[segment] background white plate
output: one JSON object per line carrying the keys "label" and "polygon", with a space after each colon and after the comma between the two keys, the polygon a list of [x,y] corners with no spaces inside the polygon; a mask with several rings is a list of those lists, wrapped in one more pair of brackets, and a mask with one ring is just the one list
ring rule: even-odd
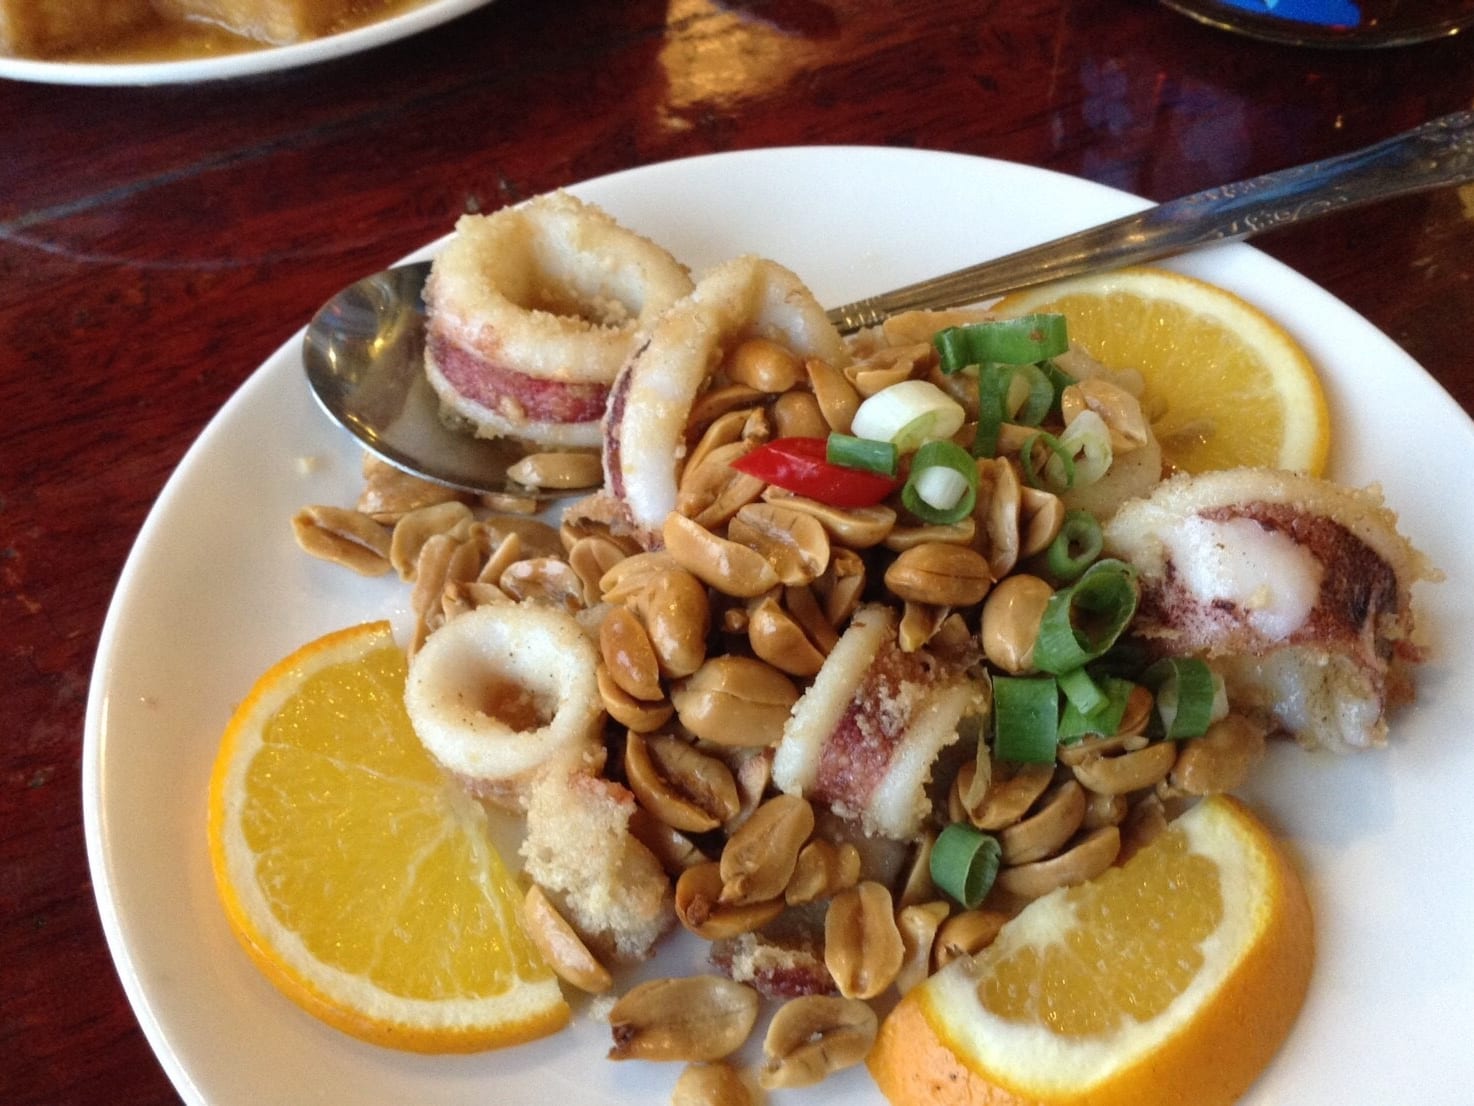
{"label": "background white plate", "polygon": [[[298,334],[265,364],[212,421],[165,488],[128,561],[103,632],[87,713],[83,784],[88,848],[102,918],[122,980],[148,1038],[185,1099],[195,1103],[454,1104],[557,1102],[562,1106],[667,1100],[677,1066],[606,1063],[607,1029],[579,1006],[572,1029],[536,1044],[473,1057],[425,1058],[362,1045],[318,1023],[275,992],[236,946],[218,906],[204,845],[206,784],[218,737],[234,705],[268,664],[327,630],[390,614],[403,622],[405,590],[393,580],[365,581],[299,553],[287,520],[304,503],[352,504],[358,491],[358,450],[311,402],[300,370]],[[1474,522],[1452,485],[1474,469],[1474,427],[1448,396],[1394,344],[1348,308],[1285,267],[1243,245],[1202,252],[1180,266],[1235,290],[1281,319],[1323,368],[1337,429],[1334,475],[1352,483],[1380,480],[1409,534],[1451,577],[1422,596],[1435,658],[1421,674],[1418,704],[1396,717],[1390,749],[1344,759],[1277,748],[1249,796],[1299,857],[1318,917],[1320,953],[1307,1006],[1285,1049],[1245,1100],[1258,1106],[1404,1102],[1413,1083],[1421,1106],[1466,1106],[1474,1074],[1469,995],[1474,992],[1474,842],[1469,802],[1474,793],[1474,634],[1474,596],[1465,573]],[[698,269],[743,251],[770,256],[797,270],[825,303],[842,303],[1138,209],[1143,201],[1086,182],[1017,165],[955,155],[871,148],[802,148],[725,154],[628,171],[574,188]],[[774,1100],[860,1104],[880,1099],[859,1069],[811,1091],[781,1093]],[[696,969],[700,950],[685,944],[656,963],[662,975]]]}
{"label": "background white plate", "polygon": [[416,34],[488,4],[492,0],[428,0],[424,4],[377,22],[314,40],[234,54],[155,62],[75,62],[31,59],[0,56],[0,77],[40,83],[93,86],[137,86],[192,82],[246,76],[309,65],[363,51]]}

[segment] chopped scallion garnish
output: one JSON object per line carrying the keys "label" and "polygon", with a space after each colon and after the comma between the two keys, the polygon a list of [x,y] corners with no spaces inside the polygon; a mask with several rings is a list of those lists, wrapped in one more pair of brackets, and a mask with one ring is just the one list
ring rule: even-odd
{"label": "chopped scallion garnish", "polygon": [[1035,314],[1012,319],[992,320],[945,329],[932,339],[939,353],[943,372],[953,373],[971,364],[995,363],[1012,365],[1033,364],[1065,353],[1069,347],[1065,316],[1057,314]]}
{"label": "chopped scallion garnish", "polygon": [[995,737],[994,752],[1001,759],[1015,762],[1052,763],[1056,756],[1058,739],[1059,697],[1058,683],[1051,677],[1015,677],[995,676],[993,680]]}
{"label": "chopped scallion garnish", "polygon": [[974,909],[982,903],[995,881],[1001,858],[1001,847],[997,839],[965,823],[951,823],[943,829],[933,845],[929,860],[930,873],[934,883],[943,891],[968,909]]}
{"label": "chopped scallion garnish", "polygon": [[1156,711],[1166,737],[1172,739],[1200,737],[1206,732],[1214,717],[1219,688],[1214,674],[1203,660],[1191,657],[1171,657],[1154,663],[1143,675],[1143,682],[1154,690]]}
{"label": "chopped scallion garnish", "polygon": [[950,439],[963,425],[965,414],[963,407],[930,381],[913,379],[890,385],[864,400],[851,419],[851,433],[856,437],[894,444],[901,453],[909,452],[930,439]]}
{"label": "chopped scallion garnish", "polygon": [[1058,534],[1045,553],[1047,570],[1056,581],[1065,584],[1073,582],[1098,558],[1103,546],[1103,535],[1098,521],[1088,511],[1077,509],[1067,512]]}
{"label": "chopped scallion garnish", "polygon": [[1130,681],[1114,677],[1108,677],[1097,683],[1104,694],[1104,703],[1089,713],[1081,712],[1071,700],[1066,702],[1059,726],[1058,738],[1061,743],[1069,744],[1091,736],[1109,736],[1118,732],[1126,709],[1129,697],[1135,685]]}
{"label": "chopped scallion garnish", "polygon": [[976,463],[969,453],[951,441],[935,440],[922,445],[913,458],[908,478],[901,492],[902,503],[909,512],[929,524],[949,525],[968,517],[975,504],[979,478]]}
{"label": "chopped scallion garnish", "polygon": [[1042,671],[1058,674],[1079,668],[1101,656],[1112,646],[1134,616],[1138,598],[1138,588],[1134,570],[1122,561],[1107,559],[1095,562],[1074,584],[1055,593],[1046,604],[1034,650],[1034,665]]}
{"label": "chopped scallion garnish", "polygon": [[891,476],[897,475],[899,451],[893,443],[880,441],[833,432],[827,438],[826,459],[829,463],[849,468]]}
{"label": "chopped scallion garnish", "polygon": [[[1040,430],[1027,439],[1020,453],[1019,459],[1025,480],[1029,486],[1057,493],[1070,489],[1075,484],[1075,465],[1071,451],[1054,435]],[[1034,457],[1037,446],[1047,449],[1049,455],[1042,475],[1039,470]]]}

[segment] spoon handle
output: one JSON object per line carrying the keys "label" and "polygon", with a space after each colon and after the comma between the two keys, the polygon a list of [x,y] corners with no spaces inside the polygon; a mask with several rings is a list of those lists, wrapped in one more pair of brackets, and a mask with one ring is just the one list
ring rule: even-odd
{"label": "spoon handle", "polygon": [[1022,288],[1075,275],[1163,258],[1204,244],[1241,239],[1268,229],[1306,221],[1376,201],[1474,179],[1474,110],[1449,114],[1360,150],[1198,192],[1095,227],[983,263],[831,309],[827,315],[842,333],[852,333],[904,310],[948,308],[975,303]]}

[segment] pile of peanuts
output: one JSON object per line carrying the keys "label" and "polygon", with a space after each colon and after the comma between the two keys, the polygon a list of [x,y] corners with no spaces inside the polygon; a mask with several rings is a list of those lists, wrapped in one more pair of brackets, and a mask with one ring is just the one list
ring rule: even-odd
{"label": "pile of peanuts", "polygon": [[[759,1082],[765,1088],[807,1085],[863,1059],[877,1031],[871,1000],[909,988],[953,958],[980,951],[1021,906],[1059,886],[1082,882],[1123,860],[1164,826],[1175,804],[1239,786],[1262,752],[1266,735],[1257,724],[1230,712],[1193,741],[1149,739],[1152,695],[1135,689],[1118,732],[1062,746],[1056,764],[1011,765],[995,759],[975,731],[935,767],[937,818],[915,841],[868,838],[856,825],[771,786],[772,753],[792,709],[863,601],[886,601],[900,610],[899,647],[980,671],[1028,674],[1040,616],[1053,587],[1027,569],[1058,535],[1066,509],[1058,496],[1022,483],[1016,452],[1027,436],[1005,425],[1000,456],[979,461],[978,503],[970,516],[949,526],[915,524],[890,505],[842,509],[794,494],[734,469],[730,463],[773,438],[844,432],[862,398],[897,380],[925,377],[967,399],[939,370],[929,341],[884,346],[842,371],[758,338],[738,346],[692,415],[677,504],[653,552],[611,527],[594,508],[570,507],[557,528],[504,509],[536,509],[536,496],[497,498],[494,508],[366,459],[364,491],[356,508],[308,506],[292,521],[300,546],[364,574],[395,572],[412,587],[413,652],[443,623],[483,603],[554,603],[573,613],[599,645],[598,689],[608,718],[609,776],[631,791],[639,808],[630,828],[673,880],[676,918],[687,930],[714,942],[714,959],[732,975],[643,983],[614,1004],[612,1056],[693,1062],[677,1087],[676,1103],[750,1102],[746,1085],[720,1061],[741,1046],[757,1021],[760,992],[786,999],[769,1024]],[[937,890],[928,871],[935,824],[966,822],[997,837],[1003,856],[994,891],[980,908],[963,911]],[[1145,432],[1139,405],[1117,384],[1094,378],[1066,391],[1065,410],[1096,409],[1123,441]],[[567,490],[600,482],[597,454],[534,454],[516,472],[529,485]],[[609,987],[609,974],[582,951],[554,969],[588,991]],[[528,914],[532,930],[567,924],[545,900]]]}

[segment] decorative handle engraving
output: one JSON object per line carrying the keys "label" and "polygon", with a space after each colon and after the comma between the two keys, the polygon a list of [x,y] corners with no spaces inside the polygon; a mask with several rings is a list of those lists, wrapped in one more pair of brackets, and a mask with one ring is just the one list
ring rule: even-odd
{"label": "decorative handle engraving", "polygon": [[1474,180],[1474,111],[1463,111],[1442,117],[1361,150],[1198,192],[1108,223],[1000,258],[830,310],[829,317],[843,333],[852,333],[903,310],[953,307],[977,302],[1018,289],[1086,272],[1161,259],[1203,244],[1241,239],[1268,229],[1317,218],[1384,199]]}

